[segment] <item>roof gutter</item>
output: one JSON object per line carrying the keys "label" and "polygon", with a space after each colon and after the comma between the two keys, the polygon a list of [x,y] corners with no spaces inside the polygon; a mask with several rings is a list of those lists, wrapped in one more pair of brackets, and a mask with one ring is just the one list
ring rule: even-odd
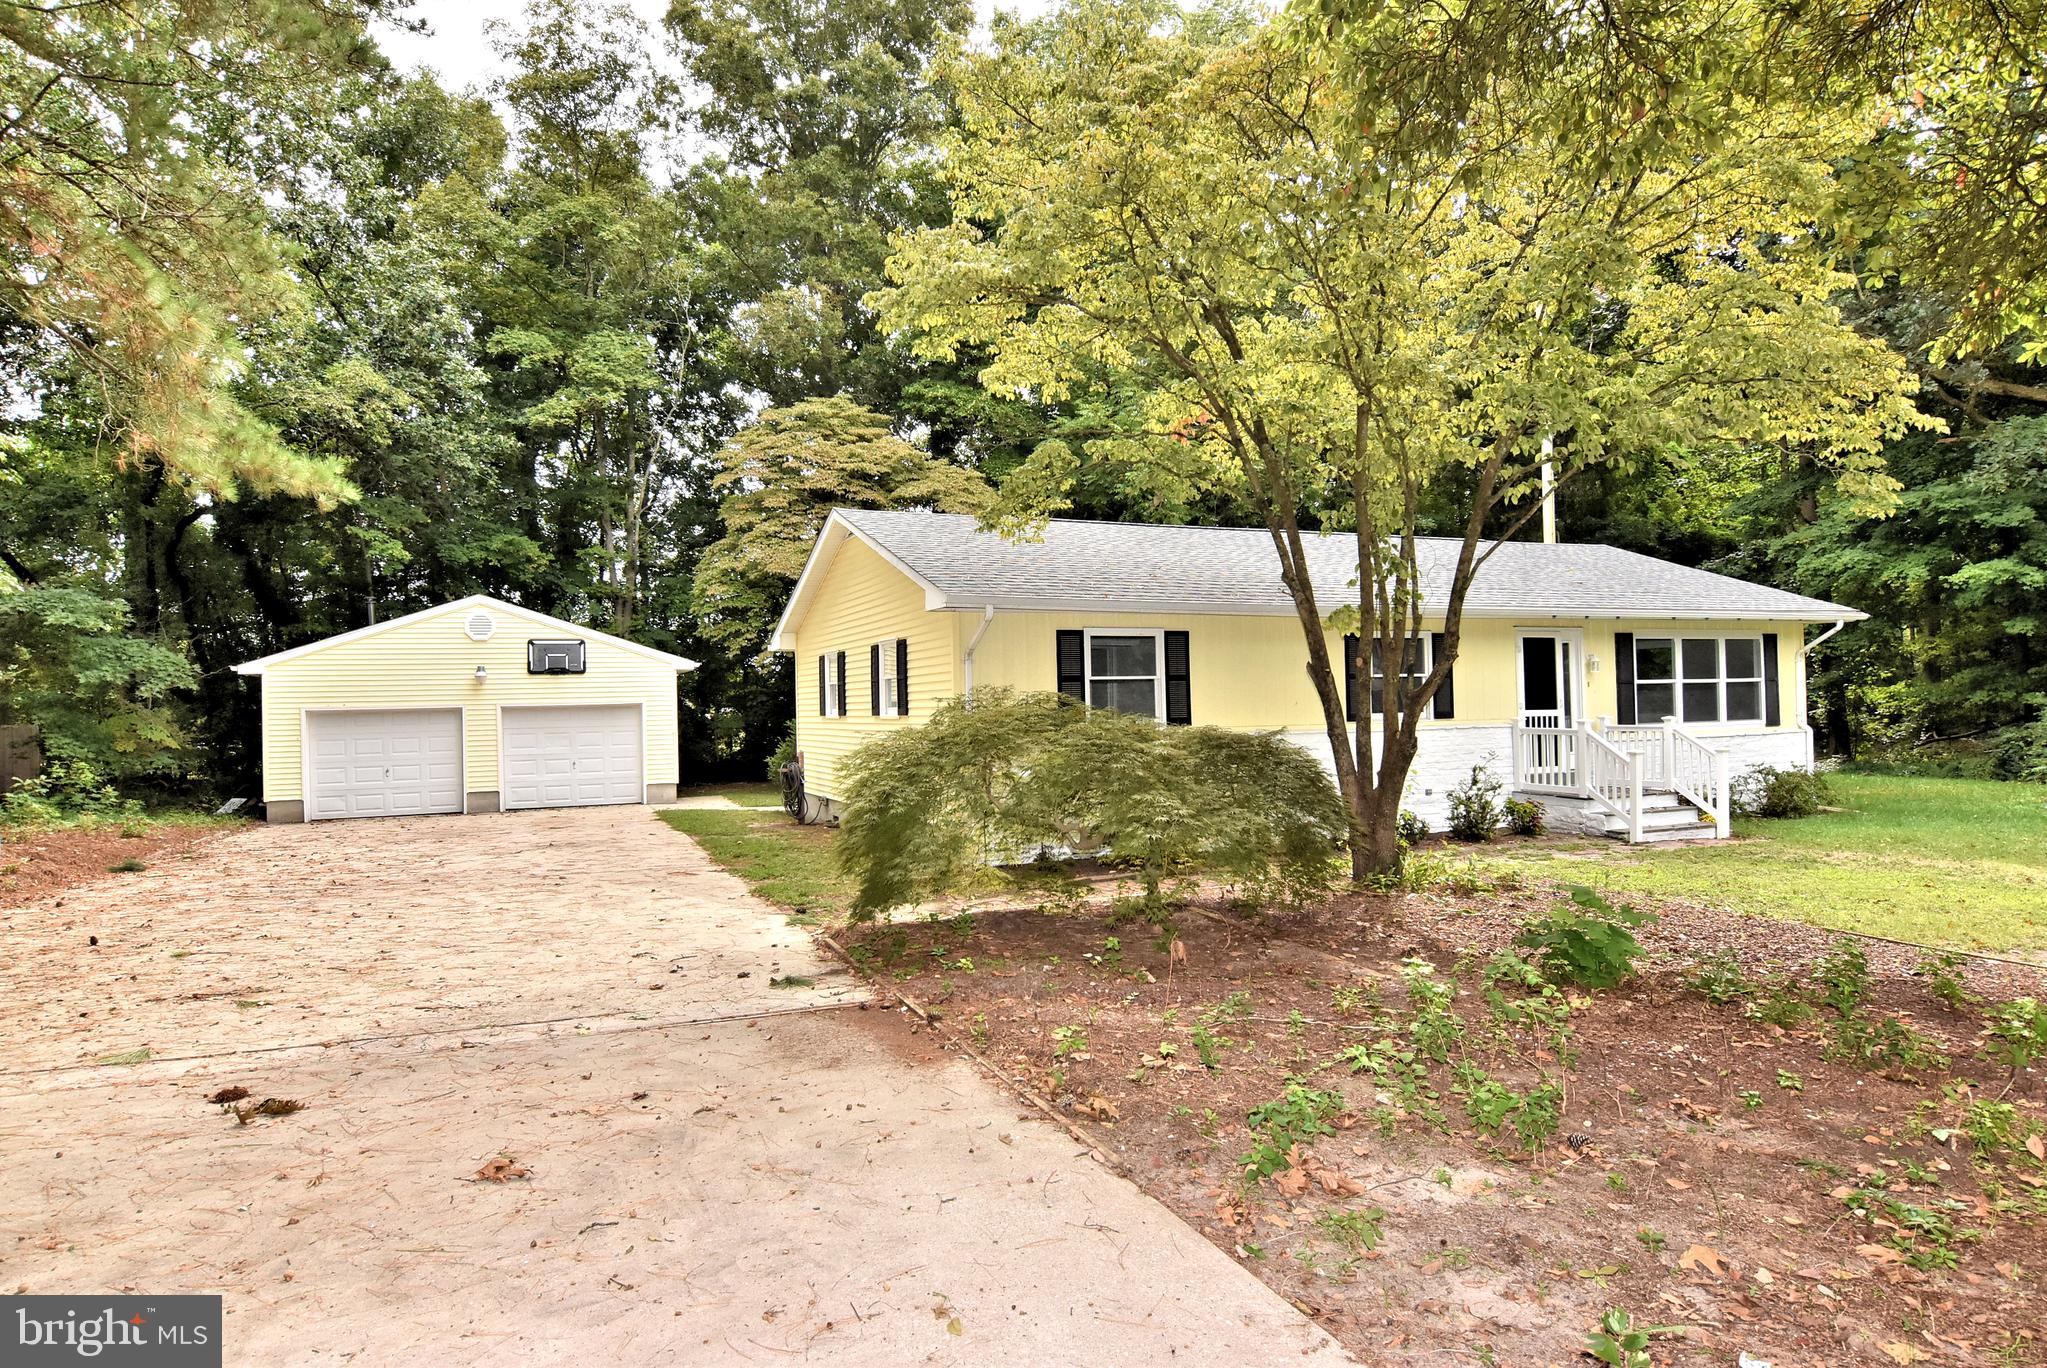
{"label": "roof gutter", "polygon": [[993,620],[996,611],[993,604],[984,606],[982,619],[965,649],[963,663],[965,693],[970,699],[974,691],[973,669],[976,650]]}

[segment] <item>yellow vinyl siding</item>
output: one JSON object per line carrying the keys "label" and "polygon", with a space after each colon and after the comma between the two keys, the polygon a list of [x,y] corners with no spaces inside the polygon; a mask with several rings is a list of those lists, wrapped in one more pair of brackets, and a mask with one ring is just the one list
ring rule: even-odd
{"label": "yellow vinyl siding", "polygon": [[[1063,629],[1186,630],[1189,634],[1191,710],[1193,722],[1245,729],[1310,730],[1322,726],[1321,708],[1306,670],[1306,651],[1297,619],[1277,616],[1094,612],[998,612],[975,653],[976,684],[1045,691],[1057,688],[1056,633]],[[1781,713],[1784,728],[1803,726],[1802,623],[1540,620],[1516,621],[1486,618],[1466,620],[1453,675],[1454,717],[1433,725],[1513,722],[1519,716],[1518,632],[1581,629],[1593,667],[1585,676],[1589,717],[1617,716],[1615,632],[1652,636],[1777,634]],[[958,654],[981,624],[978,614],[952,613]],[[1325,639],[1332,659],[1341,669],[1342,635],[1330,632]],[[1733,724],[1733,729],[1759,731],[1760,724]],[[1424,622],[1424,631],[1439,630],[1440,622]]]}
{"label": "yellow vinyl siding", "polygon": [[[1007,685],[1022,690],[1048,691],[1057,688],[1056,633],[1063,629],[1186,630],[1189,634],[1190,701],[1193,723],[1245,729],[1313,729],[1324,725],[1320,704],[1307,672],[1307,650],[1299,621],[1293,617],[1201,614],[998,612],[975,654],[976,685]],[[1455,720],[1511,719],[1517,706],[1512,625],[1486,621],[1466,624],[1454,676]],[[981,622],[977,614],[957,613],[954,629],[961,654]],[[1343,645],[1341,633],[1328,633],[1325,643],[1340,676]]]}
{"label": "yellow vinyl siding", "polygon": [[[889,728],[927,719],[939,703],[962,692],[958,654],[952,642],[955,614],[926,611],[924,590],[862,541],[850,538],[837,550],[813,604],[797,629],[794,649],[796,746],[804,754],[806,791],[820,797],[838,798],[842,761],[860,743]],[[908,640],[909,718],[872,716],[871,646],[897,636]],[[818,708],[818,657],[844,651],[846,716],[820,716]]]}
{"label": "yellow vinyl siding", "polygon": [[[560,639],[570,635],[495,608],[460,605],[356,639],[336,641],[266,668],[261,678],[264,801],[298,801],[302,798],[301,723],[303,710],[341,708],[384,710],[461,707],[463,714],[465,788],[470,792],[499,791],[499,706],[645,704],[644,749],[646,784],[674,784],[679,779],[675,666],[622,648],[597,634],[575,633],[585,644],[586,673],[579,675],[528,675],[525,643],[530,639]],[[476,611],[490,612],[497,628],[489,640],[477,643],[465,635],[464,622]],[[484,682],[474,678],[477,665],[487,668]]]}

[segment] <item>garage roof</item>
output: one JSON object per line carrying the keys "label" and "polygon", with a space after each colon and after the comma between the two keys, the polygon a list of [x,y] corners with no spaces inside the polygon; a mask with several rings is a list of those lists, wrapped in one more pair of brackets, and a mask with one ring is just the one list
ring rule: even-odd
{"label": "garage roof", "polygon": [[504,613],[549,630],[578,637],[602,639],[623,650],[673,665],[680,672],[697,668],[696,661],[545,614],[486,595],[478,594],[325,638],[233,666],[236,673],[261,676],[268,667],[341,644],[358,640],[439,614],[482,607]]}

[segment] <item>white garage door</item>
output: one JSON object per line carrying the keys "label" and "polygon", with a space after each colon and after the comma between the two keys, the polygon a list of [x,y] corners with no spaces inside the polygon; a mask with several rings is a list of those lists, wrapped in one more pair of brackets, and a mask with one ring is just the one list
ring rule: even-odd
{"label": "white garage door", "polygon": [[460,812],[463,807],[459,709],[394,711],[354,710],[307,714],[308,820]]}
{"label": "white garage door", "polygon": [[640,803],[644,801],[640,709],[634,705],[561,707],[508,707],[502,711],[503,807],[523,808]]}

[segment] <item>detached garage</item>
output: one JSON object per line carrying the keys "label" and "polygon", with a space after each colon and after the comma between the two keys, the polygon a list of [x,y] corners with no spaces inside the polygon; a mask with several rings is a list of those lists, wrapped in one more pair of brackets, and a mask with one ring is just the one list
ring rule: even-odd
{"label": "detached garage", "polygon": [[236,672],[261,679],[263,799],[270,822],[672,801],[679,783],[676,674],[696,667],[693,661],[484,596],[474,596],[238,665]]}

